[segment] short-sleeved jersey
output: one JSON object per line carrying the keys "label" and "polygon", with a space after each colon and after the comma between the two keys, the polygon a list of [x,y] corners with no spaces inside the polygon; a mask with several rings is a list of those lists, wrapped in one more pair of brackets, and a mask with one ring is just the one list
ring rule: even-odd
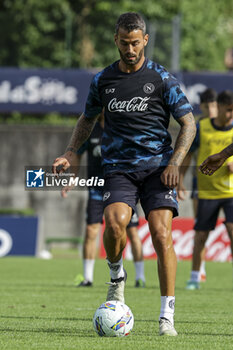
{"label": "short-sleeved jersey", "polygon": [[99,122],[97,122],[89,138],[82,146],[78,151],[77,153],[81,155],[82,154],[86,151],[88,152],[88,178],[95,177],[103,178],[103,171],[101,163],[101,141],[103,132],[103,128],[101,126]]}
{"label": "short-sleeved jersey", "polygon": [[125,172],[139,171],[162,166],[166,166],[173,152],[171,145],[171,137],[168,131],[169,122],[171,113],[176,120],[193,110],[181,89],[177,80],[163,67],[145,58],[144,63],[138,71],[131,73],[127,73],[120,71],[118,67],[120,61],[117,61],[100,72],[93,79],[88,96],[84,115],[88,118],[92,118],[101,112],[104,106],[105,112],[105,123],[102,141],[102,159],[105,174],[118,171]]}
{"label": "short-sleeved jersey", "polygon": [[[211,155],[219,152],[228,145],[232,143],[233,139],[233,125],[223,128],[217,127],[214,123],[213,119],[206,118],[200,121],[197,125],[197,131],[196,136],[190,149],[193,153],[196,149],[198,153],[197,160],[197,166],[199,166],[207,157]],[[198,185],[198,198],[203,199],[214,199],[229,198],[233,197],[233,174],[229,173],[229,171],[226,165],[231,162],[233,162],[233,156],[226,160],[222,167],[211,176],[207,176],[199,172],[197,173]]]}

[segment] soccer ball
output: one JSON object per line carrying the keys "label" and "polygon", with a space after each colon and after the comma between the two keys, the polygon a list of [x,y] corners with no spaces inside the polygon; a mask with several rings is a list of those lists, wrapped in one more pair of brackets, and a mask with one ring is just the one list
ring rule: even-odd
{"label": "soccer ball", "polygon": [[132,312],[128,306],[123,303],[119,301],[107,301],[101,305],[96,311],[93,318],[93,325],[94,329],[99,336],[112,337],[123,337],[128,335],[131,331],[133,327],[134,321],[134,317]]}

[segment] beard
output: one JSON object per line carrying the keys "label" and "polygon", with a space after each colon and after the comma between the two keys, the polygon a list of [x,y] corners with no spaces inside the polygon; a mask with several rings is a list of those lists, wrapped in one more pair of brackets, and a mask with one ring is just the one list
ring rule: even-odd
{"label": "beard", "polygon": [[[118,50],[121,58],[123,62],[127,65],[128,65],[132,66],[137,64],[140,60],[143,54],[144,50],[144,48],[139,52],[138,56],[129,54],[124,55],[118,48]],[[132,57],[135,59],[130,59],[130,57]]]}

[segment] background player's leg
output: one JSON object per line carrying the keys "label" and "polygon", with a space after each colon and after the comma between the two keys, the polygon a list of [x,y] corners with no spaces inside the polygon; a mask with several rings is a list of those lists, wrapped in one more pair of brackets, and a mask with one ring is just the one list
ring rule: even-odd
{"label": "background player's leg", "polygon": [[206,242],[210,231],[208,230],[204,230],[202,231],[197,231],[195,232],[194,243],[193,253],[192,266],[192,270],[195,271],[200,271],[200,269],[202,258],[203,251],[205,248],[205,244]]}
{"label": "background player's leg", "polygon": [[100,228],[101,224],[99,223],[94,223],[96,224],[91,224],[87,225],[86,230],[83,248],[83,255],[84,259],[95,259],[96,255],[96,239],[100,231]]}
{"label": "background player's leg", "polygon": [[[94,266],[96,255],[96,239],[100,231],[101,226],[103,219],[103,208],[102,193],[93,192],[89,191],[89,195],[87,209],[86,228],[84,237],[83,252],[83,269],[84,281],[79,282],[78,286],[85,287],[92,286],[93,280],[94,270]],[[99,200],[92,197],[97,194],[100,198]]]}
{"label": "background player's leg", "polygon": [[[227,199],[224,204],[223,207],[225,215],[225,223],[224,221],[227,230],[231,245],[232,258],[233,256],[233,199],[231,198],[232,199]],[[232,260],[233,262],[233,259]]]}
{"label": "background player's leg", "polygon": [[200,282],[206,282],[206,272],[205,259],[206,251],[206,247],[204,247],[201,253],[201,258],[200,273]]}
{"label": "background player's leg", "polygon": [[127,235],[131,243],[132,252],[135,268],[135,287],[144,287],[145,285],[144,264],[143,255],[142,244],[140,238],[138,234],[138,230],[136,226],[132,226],[127,228]]}
{"label": "background player's leg", "polygon": [[83,284],[85,283],[88,285],[93,283],[94,266],[96,255],[96,239],[100,231],[100,226],[101,226],[100,222],[95,224],[91,224],[87,225],[86,230],[83,248],[83,269],[84,279]]}
{"label": "background player's leg", "polygon": [[200,288],[199,284],[200,280],[200,270],[203,252],[205,249],[205,244],[207,240],[210,231],[209,230],[205,230],[201,231],[201,230],[195,232],[194,240],[194,244],[192,260],[192,269],[190,277],[190,280],[188,281],[186,289],[189,290],[199,289]]}
{"label": "background player's leg", "polygon": [[225,224],[228,234],[231,244],[231,248],[232,256],[233,258],[233,223],[229,222],[225,222]]}
{"label": "background player's leg", "polygon": [[231,222],[225,222],[225,225],[228,233],[229,239],[230,237],[231,246],[232,258],[233,256],[233,223]]}
{"label": "background player's leg", "polygon": [[199,198],[198,203],[197,213],[194,227],[195,231],[193,252],[192,261],[192,269],[190,279],[187,283],[186,289],[191,290],[200,289],[200,270],[203,254],[205,250],[205,244],[207,240],[210,231],[215,228],[220,209],[222,204],[222,200],[208,200]]}
{"label": "background player's leg", "polygon": [[[201,258],[200,273],[200,282],[205,282],[206,280],[206,274],[205,261],[205,257],[206,251],[205,247],[204,247],[201,254]],[[194,217],[196,220],[198,209],[198,198],[197,189],[193,188],[193,195],[192,199],[193,209]]]}

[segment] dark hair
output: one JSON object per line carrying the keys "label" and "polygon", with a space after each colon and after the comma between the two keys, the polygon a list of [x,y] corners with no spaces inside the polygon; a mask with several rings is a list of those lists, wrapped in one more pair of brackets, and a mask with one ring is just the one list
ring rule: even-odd
{"label": "dark hair", "polygon": [[229,90],[225,90],[220,93],[219,94],[217,98],[217,102],[220,104],[229,105],[233,105],[233,91]]}
{"label": "dark hair", "polygon": [[130,32],[134,30],[141,30],[145,36],[146,32],[146,26],[145,22],[142,17],[138,13],[133,12],[129,12],[122,14],[118,19],[115,28],[116,35],[118,32],[120,27],[129,32]]}
{"label": "dark hair", "polygon": [[206,103],[213,102],[217,100],[217,93],[214,89],[210,88],[207,88],[207,89],[203,91],[203,92],[199,94],[200,98],[200,103]]}

